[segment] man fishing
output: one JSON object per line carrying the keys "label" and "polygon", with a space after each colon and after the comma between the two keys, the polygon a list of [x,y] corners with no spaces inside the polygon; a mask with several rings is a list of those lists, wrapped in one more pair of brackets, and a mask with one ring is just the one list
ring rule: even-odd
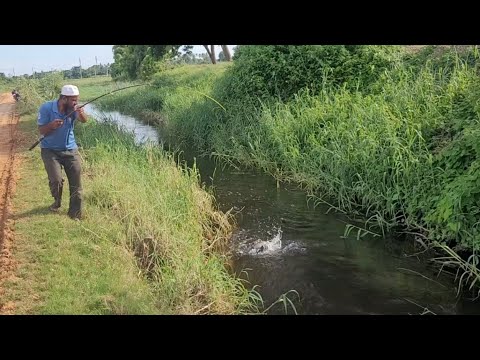
{"label": "man fishing", "polygon": [[53,204],[48,208],[54,212],[58,212],[61,206],[63,185],[62,166],[65,171],[69,185],[70,199],[69,203],[68,216],[76,221],[82,219],[82,205],[81,160],[75,138],[74,133],[74,127],[76,119],[84,124],[88,120],[83,108],[78,106],[79,91],[76,85],[66,85],[61,88],[61,93],[58,99],[46,102],[42,104],[39,110],[37,123],[39,131],[42,136],[40,143],[41,151],[41,155],[48,177],[50,190],[54,200]]}

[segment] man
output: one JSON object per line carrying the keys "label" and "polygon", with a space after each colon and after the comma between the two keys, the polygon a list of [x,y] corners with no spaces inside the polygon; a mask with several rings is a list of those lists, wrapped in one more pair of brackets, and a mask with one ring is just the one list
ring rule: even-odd
{"label": "man", "polygon": [[82,214],[81,158],[80,157],[74,134],[74,126],[76,119],[85,124],[87,117],[82,108],[77,109],[79,91],[77,87],[73,85],[66,85],[61,88],[61,93],[58,99],[44,103],[40,108],[37,122],[39,131],[44,137],[40,143],[42,159],[48,176],[50,190],[55,202],[49,208],[52,212],[57,212],[61,206],[63,184],[62,165],[65,171],[69,185],[70,199],[68,212],[68,216],[75,220],[81,220]]}
{"label": "man", "polygon": [[15,89],[12,91],[12,95],[16,102],[17,101],[18,101],[20,97],[20,96],[19,92]]}

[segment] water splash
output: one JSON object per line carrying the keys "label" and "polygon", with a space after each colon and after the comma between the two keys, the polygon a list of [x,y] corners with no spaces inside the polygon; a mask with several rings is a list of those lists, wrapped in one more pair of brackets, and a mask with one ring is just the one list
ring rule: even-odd
{"label": "water splash", "polygon": [[275,253],[281,250],[282,246],[282,231],[280,227],[277,233],[272,239],[265,241],[260,241],[262,240],[257,241],[254,245],[248,252],[249,255],[256,255],[260,254],[265,255]]}
{"label": "water splash", "polygon": [[271,255],[279,252],[282,248],[282,232],[281,228],[278,228],[275,235],[271,238],[267,240],[247,238],[243,238],[236,249],[238,254],[243,255],[250,255],[254,256],[263,255]]}

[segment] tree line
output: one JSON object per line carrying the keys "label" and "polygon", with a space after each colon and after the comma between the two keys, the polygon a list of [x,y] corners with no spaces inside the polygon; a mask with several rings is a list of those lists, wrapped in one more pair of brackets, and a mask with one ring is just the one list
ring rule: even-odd
{"label": "tree line", "polygon": [[[147,79],[155,73],[161,70],[166,61],[193,63],[201,63],[206,61],[206,57],[197,57],[192,53],[193,45],[113,45],[114,62],[111,67],[111,76],[115,79],[133,80],[138,79]],[[219,61],[231,61],[232,57],[227,45],[220,45],[222,51],[216,57],[215,45],[203,45],[206,50],[209,61],[214,65]]]}
{"label": "tree line", "polygon": [[[217,55],[215,49],[215,45],[203,45],[207,53],[196,55],[192,53],[193,45],[114,45],[112,50],[114,57],[114,64],[106,64],[94,65],[85,69],[80,66],[75,66],[67,70],[60,70],[65,79],[76,79],[111,75],[113,79],[123,80],[147,79],[160,70],[165,62],[194,64],[209,63],[215,64],[219,62],[232,60],[232,56],[227,45],[220,45],[222,50]],[[59,70],[34,72],[30,75],[13,76],[11,79],[21,78],[30,79],[41,79],[53,73],[58,73]],[[6,74],[0,72],[0,79],[7,80]]]}

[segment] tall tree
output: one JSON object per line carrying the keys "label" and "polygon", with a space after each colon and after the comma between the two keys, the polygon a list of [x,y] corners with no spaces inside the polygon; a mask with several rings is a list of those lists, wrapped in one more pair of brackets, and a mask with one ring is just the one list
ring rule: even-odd
{"label": "tall tree", "polygon": [[111,68],[111,74],[113,78],[123,78],[131,80],[138,78],[140,76],[145,77],[151,71],[155,71],[155,62],[164,58],[176,55],[181,45],[113,45],[114,63]]}
{"label": "tall tree", "polygon": [[225,60],[226,61],[231,61],[231,55],[229,49],[227,45],[221,45],[221,46]]}
{"label": "tall tree", "polygon": [[209,45],[203,45],[205,48],[211,60],[212,64],[216,64],[215,49],[215,45],[210,45],[210,50],[208,46]]}
{"label": "tall tree", "polygon": [[[203,45],[205,48],[211,60],[212,64],[216,64],[215,47],[215,45],[210,45],[210,47],[209,49],[209,45]],[[231,61],[231,54],[227,45],[219,45],[221,46],[225,62],[226,61]]]}

